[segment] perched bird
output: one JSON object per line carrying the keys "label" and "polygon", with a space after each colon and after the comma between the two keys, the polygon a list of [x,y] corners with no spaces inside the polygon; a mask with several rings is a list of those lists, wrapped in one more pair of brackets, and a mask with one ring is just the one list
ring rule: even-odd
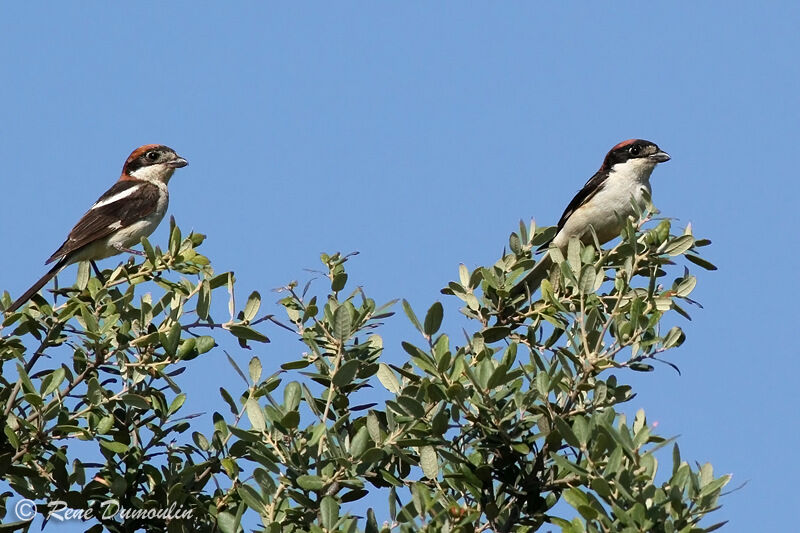
{"label": "perched bird", "polygon": [[62,245],[44,264],[57,262],[48,272],[4,311],[10,313],[18,309],[60,271],[69,264],[87,260],[92,262],[124,252],[142,255],[130,248],[152,233],[157,227],[166,213],[168,205],[168,192],[167,185],[175,170],[188,165],[187,161],[167,146],[151,144],[139,147],[130,154],[125,163],[119,180],[97,200],[75,225]]}
{"label": "perched bird", "polygon": [[[650,176],[656,165],[669,160],[670,156],[652,142],[639,139],[631,139],[619,143],[608,152],[601,167],[586,183],[567,206],[558,223],[556,233],[552,241],[544,244],[543,249],[553,245],[564,251],[572,237],[576,237],[587,243],[594,241],[589,227],[593,228],[601,245],[618,236],[623,229],[619,223],[635,213],[632,202],[644,207],[646,200],[651,195]],[[525,278],[511,290],[511,297],[522,294],[526,289],[533,293],[548,274],[552,261],[548,254],[542,258]]]}

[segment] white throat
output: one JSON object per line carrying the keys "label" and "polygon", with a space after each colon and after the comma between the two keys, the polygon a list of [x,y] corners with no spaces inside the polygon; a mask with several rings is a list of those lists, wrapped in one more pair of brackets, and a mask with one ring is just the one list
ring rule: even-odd
{"label": "white throat", "polygon": [[163,190],[166,186],[173,174],[175,169],[162,162],[161,164],[149,165],[141,167],[130,174],[131,177],[152,183],[156,185]]}
{"label": "white throat", "polygon": [[649,179],[657,163],[647,158],[633,158],[625,162],[614,165],[608,179],[613,179],[616,181],[629,181],[644,184],[649,188]]}

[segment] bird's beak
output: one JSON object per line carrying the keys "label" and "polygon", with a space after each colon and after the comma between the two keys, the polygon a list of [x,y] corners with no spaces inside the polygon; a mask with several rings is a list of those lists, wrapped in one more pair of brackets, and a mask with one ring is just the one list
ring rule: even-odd
{"label": "bird's beak", "polygon": [[670,160],[672,158],[667,153],[663,151],[659,151],[659,152],[649,156],[649,158],[657,163],[662,163]]}
{"label": "bird's beak", "polygon": [[179,168],[184,167],[188,165],[188,161],[185,159],[179,156],[174,160],[169,162],[168,166],[172,168]]}

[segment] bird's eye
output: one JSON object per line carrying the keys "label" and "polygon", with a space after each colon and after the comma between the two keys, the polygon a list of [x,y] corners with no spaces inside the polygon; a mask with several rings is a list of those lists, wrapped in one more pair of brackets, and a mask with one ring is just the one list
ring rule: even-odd
{"label": "bird's eye", "polygon": [[151,151],[146,154],[146,158],[150,161],[153,162],[157,160],[159,156],[159,155],[156,151]]}
{"label": "bird's eye", "polygon": [[638,145],[632,145],[628,150],[630,155],[635,156],[639,155],[641,150],[640,146]]}

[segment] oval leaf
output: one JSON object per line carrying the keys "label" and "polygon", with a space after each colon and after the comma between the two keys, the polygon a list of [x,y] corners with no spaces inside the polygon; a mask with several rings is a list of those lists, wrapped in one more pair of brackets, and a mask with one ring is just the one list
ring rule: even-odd
{"label": "oval leaf", "polygon": [[266,424],[263,412],[255,399],[249,398],[245,404],[246,413],[253,429],[263,431],[266,429]]}
{"label": "oval leaf", "polygon": [[334,320],[334,335],[338,340],[343,341],[347,339],[350,335],[352,326],[351,304],[348,302],[338,307],[334,313],[333,322]]}
{"label": "oval leaf", "polygon": [[320,503],[320,510],[322,525],[328,530],[333,530],[339,518],[339,503],[331,496],[325,496]]}
{"label": "oval leaf", "polygon": [[437,301],[431,306],[426,315],[424,322],[424,334],[429,337],[433,336],[438,331],[443,319],[443,307],[441,303]]}
{"label": "oval leaf", "polygon": [[430,479],[435,479],[438,475],[438,461],[435,449],[431,446],[424,446],[419,448],[420,465],[423,471],[424,475]]}
{"label": "oval leaf", "polygon": [[380,363],[377,375],[378,378],[381,383],[386,389],[395,394],[399,394],[401,389],[399,381],[392,370],[384,363]]}

